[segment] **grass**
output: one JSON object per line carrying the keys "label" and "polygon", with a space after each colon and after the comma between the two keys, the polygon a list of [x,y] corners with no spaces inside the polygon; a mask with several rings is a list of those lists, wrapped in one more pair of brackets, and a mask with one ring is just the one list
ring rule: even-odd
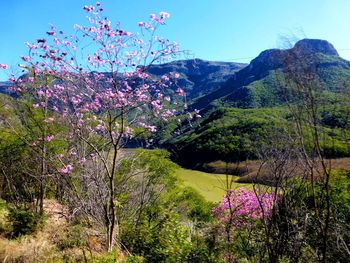
{"label": "grass", "polygon": [[[189,186],[195,189],[205,197],[208,201],[217,202],[221,201],[222,198],[225,193],[226,185],[226,175],[220,174],[215,174],[181,168],[179,168],[176,173],[178,177],[182,180],[185,186]],[[252,186],[249,184],[244,184],[234,182],[240,177],[236,176],[230,176],[229,180],[232,179],[232,186],[229,188],[235,188],[242,187],[249,188]]]}
{"label": "grass", "polygon": [[[33,234],[25,235],[19,237],[15,239],[8,239],[5,235],[0,232],[0,262],[4,262],[8,263],[13,262],[19,263],[34,262],[38,263],[43,262],[61,263],[66,262],[84,262],[84,252],[89,262],[107,262],[107,260],[103,260],[106,256],[103,249],[103,245],[100,233],[96,231],[90,230],[84,227],[80,236],[74,234],[72,227],[67,219],[67,208],[61,205],[55,200],[46,200],[44,202],[44,209],[47,216],[47,220],[37,232]],[[108,255],[109,262],[123,262],[119,259],[123,254],[117,249]],[[0,225],[10,222],[2,222],[6,209],[5,204],[0,198]],[[84,240],[81,245],[75,245],[72,241],[73,238]],[[65,234],[70,230],[72,234]],[[90,248],[92,254],[87,250]]]}

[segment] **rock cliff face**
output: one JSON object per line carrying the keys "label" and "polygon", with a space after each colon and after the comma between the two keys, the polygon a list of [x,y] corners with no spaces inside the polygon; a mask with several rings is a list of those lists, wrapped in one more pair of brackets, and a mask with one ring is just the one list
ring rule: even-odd
{"label": "rock cliff face", "polygon": [[337,51],[332,44],[325,40],[313,39],[305,39],[298,41],[295,45],[293,49],[296,50],[300,50],[298,51],[311,54],[314,53],[321,53],[325,55],[334,56],[339,56],[338,52]]}

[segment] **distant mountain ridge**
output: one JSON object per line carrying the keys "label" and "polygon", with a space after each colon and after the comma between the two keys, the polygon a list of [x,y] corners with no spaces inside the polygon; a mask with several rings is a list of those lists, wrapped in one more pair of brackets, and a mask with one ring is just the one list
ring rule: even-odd
{"label": "distant mountain ridge", "polygon": [[325,86],[331,90],[336,90],[345,82],[350,83],[350,62],[339,57],[338,53],[332,44],[324,40],[310,39],[304,39],[297,42],[293,48],[284,50],[276,49],[266,50],[262,52],[246,67],[237,72],[219,88],[212,92],[198,99],[192,107],[201,109],[206,108],[209,104],[213,105],[217,104],[245,108],[249,108],[269,106],[275,106],[282,102],[277,93],[279,83],[276,78],[286,66],[286,64],[297,66],[303,64],[314,64],[317,69],[317,73]]}
{"label": "distant mountain ridge", "polygon": [[0,93],[9,95],[13,95],[13,91],[12,93],[9,89],[10,86],[10,82],[3,81],[5,82],[0,82]]}
{"label": "distant mountain ridge", "polygon": [[[180,76],[175,86],[183,88],[190,103],[192,108],[203,109],[209,109],[218,105],[230,107],[249,108],[275,106],[283,103],[278,93],[279,85],[277,78],[287,63],[286,59],[293,60],[292,63],[296,64],[303,60],[303,63],[318,63],[318,74],[326,89],[333,91],[340,90],[343,83],[350,83],[350,62],[341,58],[332,44],[325,40],[313,39],[305,39],[298,41],[291,49],[272,49],[263,51],[254,59],[249,64],[230,62],[208,61],[200,59],[196,59],[178,60],[163,64],[155,64],[151,65],[147,68],[148,73],[156,77],[160,77],[165,74],[173,72],[177,72]],[[0,93],[11,94],[8,90],[9,82],[0,82]]]}
{"label": "distant mountain ridge", "polygon": [[147,72],[158,77],[171,72],[175,72],[180,74],[177,84],[180,87],[185,91],[188,98],[191,99],[201,96],[213,91],[220,86],[230,78],[238,71],[247,66],[248,64],[232,62],[208,61],[200,59],[190,59],[186,60],[173,61],[165,64],[153,64],[148,68]]}
{"label": "distant mountain ridge", "polygon": [[[199,96],[204,95],[216,89],[229,79],[233,74],[249,64],[230,62],[208,61],[200,59],[189,59],[187,60],[178,60],[163,64],[152,64],[147,68],[148,73],[156,77],[160,77],[164,74],[174,72],[179,73],[180,76],[176,85],[182,88],[186,93],[188,99],[190,100]],[[0,82],[0,93],[10,94],[7,90],[8,82]]]}

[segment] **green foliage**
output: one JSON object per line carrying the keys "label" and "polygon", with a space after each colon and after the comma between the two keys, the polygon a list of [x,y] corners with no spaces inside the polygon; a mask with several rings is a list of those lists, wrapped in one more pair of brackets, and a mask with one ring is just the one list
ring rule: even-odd
{"label": "green foliage", "polygon": [[233,108],[227,108],[215,111],[203,120],[197,128],[190,133],[186,133],[174,140],[174,148],[179,148],[178,153],[179,159],[183,165],[190,166],[199,163],[204,163],[219,160],[232,162],[233,161],[256,157],[256,151],[255,147],[257,142],[262,143],[264,138],[268,133],[269,129],[283,127],[284,123],[282,118],[284,113],[282,109],[249,109],[245,110]]}
{"label": "green foliage", "polygon": [[[212,204],[208,202],[197,192],[193,189],[188,187],[182,187],[175,173],[177,166],[168,159],[168,153],[161,150],[140,150],[135,153],[135,157],[134,161],[124,161],[120,173],[127,173],[131,171],[131,167],[146,171],[143,175],[144,183],[147,184],[147,194],[138,210],[138,220],[130,218],[125,218],[122,224],[121,237],[122,242],[133,255],[142,257],[143,262],[192,262],[187,260],[193,245],[190,236],[191,228],[188,226],[193,224],[194,228],[202,227],[211,220],[211,214]],[[134,191],[138,191],[138,187],[135,181],[134,187]],[[132,205],[137,207],[139,204],[134,201]],[[122,204],[125,212],[127,204]]]}
{"label": "green foliage", "polygon": [[175,197],[175,201],[177,204],[177,209],[179,209],[180,214],[186,214],[190,220],[196,222],[207,222],[211,220],[211,211],[214,205],[210,202],[206,201],[202,195],[194,189],[190,187],[186,187],[179,190],[179,193],[177,197]]}
{"label": "green foliage", "polygon": [[130,256],[126,258],[125,263],[140,263],[144,262],[144,258],[140,256]]}
{"label": "green foliage", "polygon": [[169,187],[175,183],[176,179],[174,175],[175,170],[177,167],[177,165],[169,160],[169,153],[164,150],[145,150],[141,149],[136,152],[135,158],[137,162],[137,166],[146,169],[147,176],[151,179],[151,181],[167,185]]}
{"label": "green foliage", "polygon": [[321,111],[321,120],[323,125],[330,128],[337,128],[348,129],[350,125],[350,108],[348,105],[340,104],[338,100],[334,100],[334,106],[329,106]]}
{"label": "green foliage", "polygon": [[0,199],[0,234],[8,233],[10,230],[10,225],[7,219],[8,219],[8,205],[4,200]]}
{"label": "green foliage", "polygon": [[[269,241],[274,250],[271,251],[275,258],[288,259],[292,262],[299,260],[307,262],[314,262],[319,261],[324,244],[323,242],[325,225],[327,214],[327,197],[324,182],[319,181],[312,185],[310,181],[301,179],[294,178],[288,182],[288,190],[284,194],[280,196],[276,209],[269,223],[270,230]],[[350,245],[350,196],[349,192],[350,186],[350,179],[349,172],[337,171],[331,171],[329,186],[329,197],[330,211],[328,223],[327,238],[326,240],[327,246],[326,262],[348,262],[348,253],[343,251]]]}
{"label": "green foliage", "polygon": [[188,239],[188,230],[180,224],[178,216],[176,213],[158,208],[158,211],[154,211],[153,207],[152,211],[148,211],[148,215],[138,224],[137,229],[130,225],[124,229],[123,234],[122,241],[130,250],[134,254],[140,255],[144,258],[145,262],[184,262],[187,252],[191,245]]}
{"label": "green foliage", "polygon": [[74,224],[76,225],[69,225],[62,229],[60,231],[58,236],[57,245],[60,250],[64,250],[70,248],[79,247],[84,246],[86,242],[85,237],[83,233],[83,229],[82,225],[78,224]]}
{"label": "green foliage", "polygon": [[[184,166],[193,167],[196,165],[219,160],[232,162],[249,159],[256,159],[258,156],[258,151],[264,148],[268,143],[268,138],[274,138],[276,134],[287,134],[297,137],[295,124],[295,120],[288,114],[288,109],[283,107],[276,108],[245,109],[231,108],[224,108],[216,110],[202,119],[195,129],[182,134],[171,141],[174,153],[174,157]],[[319,131],[320,141],[323,153],[327,157],[342,157],[350,155],[350,148],[347,142],[350,138],[350,133],[348,129],[348,122],[349,108],[345,106],[338,108],[338,112],[334,112],[332,107],[323,108],[318,111],[318,117],[321,125],[317,127]],[[305,146],[308,151],[312,154],[313,148],[314,130],[304,125],[302,126]],[[339,124],[333,123],[334,118]]]}
{"label": "green foliage", "polygon": [[8,217],[8,219],[11,223],[11,236],[15,238],[20,236],[34,233],[38,228],[43,218],[29,209],[24,207],[10,207]]}
{"label": "green foliage", "polygon": [[[335,259],[339,262],[347,262],[350,256],[343,253],[344,246],[337,246],[337,240],[341,240],[348,248],[350,245],[350,173],[342,171],[334,171],[331,176],[330,185],[330,192],[331,214],[330,233],[329,231],[330,237],[328,241],[329,248],[328,260],[331,261]],[[320,191],[322,190],[318,189]]]}
{"label": "green foliage", "polygon": [[282,105],[286,102],[280,89],[284,86],[284,81],[280,71],[269,71],[268,75],[260,79],[258,79],[250,83],[247,86],[243,86],[236,89],[230,94],[222,99],[225,104],[231,107],[246,108],[250,108],[273,107]]}
{"label": "green foliage", "polygon": [[29,150],[27,145],[9,130],[5,129],[0,129],[0,165],[2,168],[2,175],[4,175],[0,177],[1,184],[0,195],[4,200],[12,201],[18,198],[22,201],[27,202],[32,200],[34,189],[30,187],[34,179],[27,176],[23,176],[23,172],[27,164],[23,161],[28,157]]}

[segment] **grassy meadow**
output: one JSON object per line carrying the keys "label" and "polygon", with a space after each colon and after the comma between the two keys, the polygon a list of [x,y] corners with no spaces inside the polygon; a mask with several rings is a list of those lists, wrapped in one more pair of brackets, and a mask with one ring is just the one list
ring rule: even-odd
{"label": "grassy meadow", "polygon": [[[227,179],[226,175],[222,174],[218,174],[208,173],[200,171],[180,168],[176,172],[177,176],[182,180],[184,185],[188,186],[193,188],[203,195],[206,199],[206,200],[214,202],[219,202],[222,198],[225,193]],[[240,177],[234,176],[229,175],[228,181],[232,183],[231,188],[245,187],[246,188],[252,186],[249,184],[244,184],[234,182]]]}

